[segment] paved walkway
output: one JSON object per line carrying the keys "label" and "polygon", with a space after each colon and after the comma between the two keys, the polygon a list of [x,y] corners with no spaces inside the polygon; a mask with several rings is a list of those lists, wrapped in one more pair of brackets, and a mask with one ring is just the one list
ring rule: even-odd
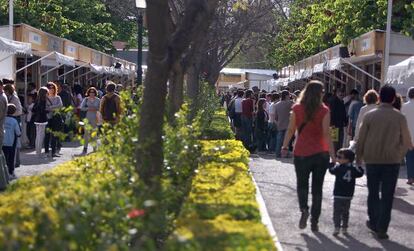
{"label": "paved walkway", "polygon": [[333,226],[332,217],[333,211],[332,204],[332,191],[335,177],[327,173],[324,186],[324,197],[320,222],[320,233],[312,233],[309,227],[303,231],[298,228],[298,222],[300,216],[296,194],[296,181],[294,167],[291,160],[277,161],[270,155],[252,155],[250,167],[264,199],[279,240],[285,251],[317,250],[335,251],[346,250],[360,251],[367,250],[414,251],[414,187],[406,185],[406,168],[401,168],[393,211],[391,224],[389,230],[390,240],[384,241],[377,240],[370,234],[365,225],[367,217],[366,210],[367,189],[365,177],[358,179],[354,198],[351,206],[349,235],[345,236],[341,234],[337,237],[332,236]]}
{"label": "paved walkway", "polygon": [[15,170],[16,175],[19,179],[19,177],[39,175],[40,174],[55,167],[60,164],[71,160],[77,155],[81,154],[83,147],[77,142],[70,142],[68,143],[64,142],[61,151],[61,157],[55,158],[44,158],[36,156],[35,150],[28,150],[22,149],[20,157],[21,157],[21,163],[20,167]]}

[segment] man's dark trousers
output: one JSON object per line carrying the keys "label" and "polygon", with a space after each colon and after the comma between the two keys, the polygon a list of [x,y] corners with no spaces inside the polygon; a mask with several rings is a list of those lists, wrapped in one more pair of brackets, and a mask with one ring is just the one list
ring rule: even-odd
{"label": "man's dark trousers", "polygon": [[391,213],[395,191],[399,173],[400,164],[367,164],[367,169],[368,193],[368,214],[371,226],[373,227],[376,232],[383,233],[387,233],[388,228],[391,218]]}

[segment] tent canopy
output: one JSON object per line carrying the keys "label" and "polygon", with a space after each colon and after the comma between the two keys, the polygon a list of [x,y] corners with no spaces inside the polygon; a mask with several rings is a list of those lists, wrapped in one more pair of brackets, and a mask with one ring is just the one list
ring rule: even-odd
{"label": "tent canopy", "polygon": [[404,84],[407,82],[412,82],[411,78],[414,73],[414,57],[411,57],[395,65],[389,67],[387,74],[387,78],[386,82],[392,84]]}
{"label": "tent canopy", "polygon": [[33,54],[41,58],[41,64],[46,66],[50,66],[52,67],[60,65],[65,65],[74,67],[76,64],[76,62],[74,58],[64,55],[55,51],[51,52],[47,51],[33,51]]}
{"label": "tent canopy", "polygon": [[387,75],[387,80],[385,81],[389,84],[393,85],[397,92],[404,96],[407,94],[409,88],[414,86],[414,57],[411,57],[395,65],[389,67]]}
{"label": "tent canopy", "polygon": [[32,52],[30,43],[25,43],[12,40],[6,38],[0,37],[0,51],[1,51],[14,54],[25,54],[30,55]]}

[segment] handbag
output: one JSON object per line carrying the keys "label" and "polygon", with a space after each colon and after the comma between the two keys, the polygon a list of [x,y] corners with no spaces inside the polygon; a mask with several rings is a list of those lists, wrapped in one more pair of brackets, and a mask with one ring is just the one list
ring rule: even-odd
{"label": "handbag", "polygon": [[339,128],[333,127],[332,126],[330,131],[331,133],[331,137],[333,142],[339,142]]}

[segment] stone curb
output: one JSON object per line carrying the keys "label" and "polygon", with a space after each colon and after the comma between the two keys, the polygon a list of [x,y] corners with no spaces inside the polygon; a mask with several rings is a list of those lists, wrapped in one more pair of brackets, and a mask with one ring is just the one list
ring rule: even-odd
{"label": "stone curb", "polygon": [[278,251],[283,251],[283,248],[278,238],[275,230],[272,223],[267,209],[263,198],[259,188],[251,172],[249,171],[251,177],[254,184],[256,188],[256,200],[259,205],[259,209],[261,214],[261,218],[262,222],[266,227]]}

